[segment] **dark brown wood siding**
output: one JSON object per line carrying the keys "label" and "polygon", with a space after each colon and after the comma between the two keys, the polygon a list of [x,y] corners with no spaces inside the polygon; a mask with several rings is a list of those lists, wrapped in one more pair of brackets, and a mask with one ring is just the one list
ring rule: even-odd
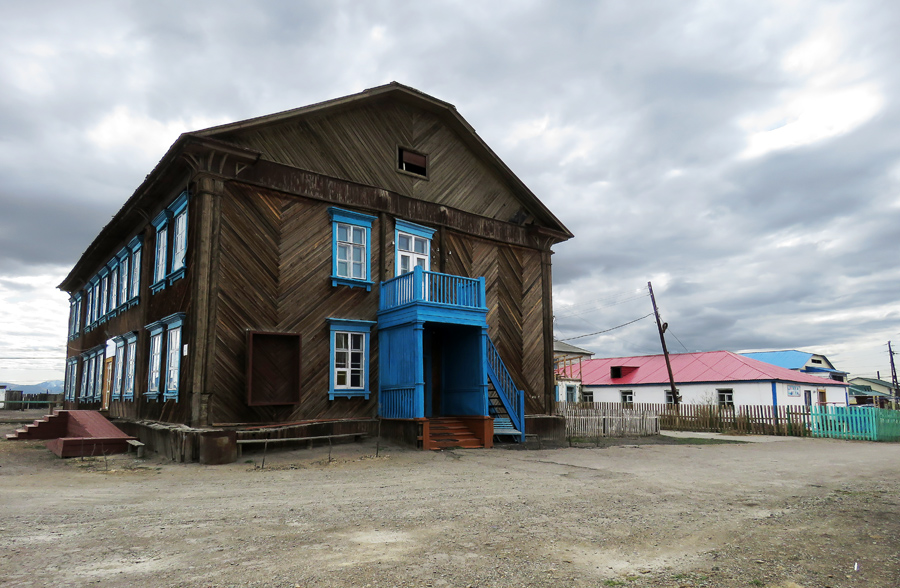
{"label": "dark brown wood siding", "polygon": [[518,386],[525,390],[527,414],[547,414],[551,407],[546,406],[544,356],[545,339],[543,322],[544,304],[541,259],[541,252],[470,237],[448,231],[445,235],[444,260],[447,273],[471,277],[485,277],[486,282],[488,313],[488,332]]}
{"label": "dark brown wood siding", "polygon": [[[219,269],[217,293],[216,356],[208,383],[213,393],[209,419],[214,423],[281,422],[315,418],[375,416],[375,393],[369,401],[358,399],[328,400],[330,359],[329,318],[376,320],[378,288],[368,293],[365,289],[331,285],[332,252],[331,243],[332,228],[327,204],[231,183],[222,198]],[[301,403],[295,406],[246,406],[246,333],[253,330],[300,334],[303,342],[303,370],[301,382]],[[377,388],[377,355],[373,328],[368,378],[373,391]],[[377,276],[379,227],[377,221],[372,228],[372,251],[373,277]]]}
{"label": "dark brown wood siding", "polygon": [[[418,199],[509,222],[521,208],[521,203],[496,169],[474,154],[437,115],[402,103],[383,101],[359,106],[353,110],[335,111],[236,132],[218,137],[239,146],[260,151],[265,159],[333,177],[380,188]],[[428,156],[427,180],[397,170],[398,147],[407,147]]]}

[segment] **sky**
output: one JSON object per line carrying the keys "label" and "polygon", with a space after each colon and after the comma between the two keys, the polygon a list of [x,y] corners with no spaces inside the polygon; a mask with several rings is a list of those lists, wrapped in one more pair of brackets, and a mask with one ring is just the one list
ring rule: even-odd
{"label": "sky", "polygon": [[888,1],[540,1],[448,2],[330,1],[0,2],[0,381],[31,383],[63,377],[68,296],[55,289],[77,259],[182,132],[294,108],[396,81],[451,103],[505,162],[576,236],[553,249],[555,336],[605,357],[661,353],[646,284],[652,282],[671,351],[798,349],[821,353],[850,375],[890,377],[887,341],[900,349],[900,67],[900,4]]}

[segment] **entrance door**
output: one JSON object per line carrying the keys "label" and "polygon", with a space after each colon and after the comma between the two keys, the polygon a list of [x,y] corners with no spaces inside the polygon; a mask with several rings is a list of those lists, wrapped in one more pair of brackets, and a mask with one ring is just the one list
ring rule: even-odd
{"label": "entrance door", "polygon": [[430,325],[426,325],[424,332],[424,352],[425,402],[425,417],[436,417],[443,416],[441,395],[442,387],[443,346],[440,332]]}
{"label": "entrance door", "polygon": [[110,406],[110,398],[112,386],[113,364],[115,357],[105,359],[104,364],[104,370],[101,401],[101,410],[107,411]]}

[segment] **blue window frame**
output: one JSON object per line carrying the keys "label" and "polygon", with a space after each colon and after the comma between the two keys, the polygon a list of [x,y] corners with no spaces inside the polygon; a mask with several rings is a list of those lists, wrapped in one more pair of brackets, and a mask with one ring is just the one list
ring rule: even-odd
{"label": "blue window frame", "polygon": [[104,376],[105,352],[105,346],[95,355],[94,360],[96,364],[95,371],[95,377],[93,389],[93,402],[100,402],[102,398],[102,391]]}
{"label": "blue window frame", "polygon": [[370,395],[369,379],[370,331],[375,321],[329,318],[330,342],[329,401],[341,397],[361,397],[368,399]]}
{"label": "blue window frame", "polygon": [[158,214],[151,222],[156,230],[155,260],[151,292],[155,294],[185,275],[188,225],[187,221],[189,193],[185,191],[180,194],[169,206]]}
{"label": "blue window frame", "polygon": [[426,271],[430,270],[430,258],[431,240],[435,232],[433,229],[399,219],[395,220],[395,275],[399,276],[412,271],[417,265]]}
{"label": "blue window frame", "polygon": [[373,285],[371,278],[371,240],[372,224],[376,217],[361,213],[330,207],[328,211],[332,222],[332,286],[344,285],[351,287],[364,287],[369,292]]}
{"label": "blue window frame", "polygon": [[144,327],[150,331],[150,349],[148,369],[148,388],[145,395],[149,398],[158,399],[161,394],[163,400],[178,400],[182,349],[182,329],[185,313],[176,313]]}
{"label": "blue window frame", "polygon": [[115,345],[115,357],[113,367],[112,384],[112,388],[110,392],[110,396],[111,400],[120,400],[122,395],[124,380],[125,356],[125,341],[123,336],[118,336],[113,338]]}
{"label": "blue window frame", "polygon": [[70,310],[69,325],[68,338],[73,339],[79,336],[81,329],[82,294],[81,292],[74,294],[70,299]]}
{"label": "blue window frame", "polygon": [[67,360],[65,379],[65,384],[64,397],[66,401],[74,401],[77,382],[78,357],[74,357]]}
{"label": "blue window frame", "polygon": [[123,335],[125,356],[124,363],[124,380],[122,390],[122,400],[131,401],[134,399],[135,382],[136,356],[137,334],[133,332]]}
{"label": "blue window frame", "polygon": [[139,300],[141,265],[141,255],[142,241],[140,236],[136,236],[129,244],[128,249],[130,252],[130,258],[129,267],[130,276],[128,280],[129,295],[127,298],[127,304],[129,307],[137,304]]}
{"label": "blue window frame", "polygon": [[82,371],[81,384],[78,395],[78,400],[86,400],[89,387],[90,379],[89,374],[91,367],[90,354],[83,354],[80,356],[82,367]]}

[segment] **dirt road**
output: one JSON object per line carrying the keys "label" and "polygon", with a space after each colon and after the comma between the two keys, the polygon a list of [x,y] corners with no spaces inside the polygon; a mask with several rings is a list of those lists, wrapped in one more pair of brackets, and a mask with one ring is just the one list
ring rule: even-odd
{"label": "dirt road", "polygon": [[329,464],[328,447],[268,454],[265,470],[259,468],[261,453],[227,466],[204,466],[118,456],[105,460],[59,460],[36,442],[0,442],[0,586],[221,587],[432,586],[817,587],[896,588],[900,583],[900,445],[804,439],[774,443],[715,445],[640,444],[626,440],[609,447],[526,451],[498,449],[422,452],[393,448],[374,459],[374,443],[337,446]]}

